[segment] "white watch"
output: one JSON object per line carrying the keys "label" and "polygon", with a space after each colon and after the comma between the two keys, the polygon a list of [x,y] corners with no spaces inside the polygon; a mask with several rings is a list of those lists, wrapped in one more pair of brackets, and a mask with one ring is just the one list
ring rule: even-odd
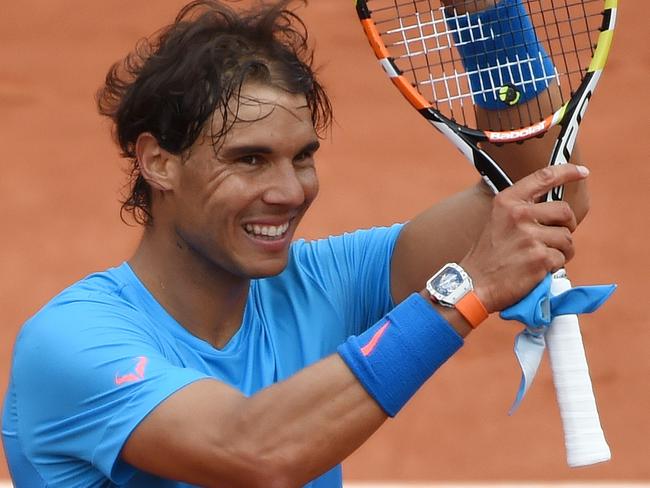
{"label": "white watch", "polygon": [[444,306],[453,307],[469,292],[473,290],[473,283],[470,277],[461,266],[455,263],[448,263],[435,274],[427,281],[426,288],[430,295],[439,303]]}
{"label": "white watch", "polygon": [[473,283],[469,276],[461,266],[455,263],[448,263],[435,274],[427,281],[426,288],[432,300],[442,306],[455,308],[465,318],[472,328],[476,327],[488,317],[488,312],[477,296],[474,292]]}

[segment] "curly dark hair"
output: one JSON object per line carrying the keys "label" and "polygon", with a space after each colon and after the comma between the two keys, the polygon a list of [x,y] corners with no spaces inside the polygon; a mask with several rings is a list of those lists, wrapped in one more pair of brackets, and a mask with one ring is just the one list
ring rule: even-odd
{"label": "curly dark hair", "polygon": [[[184,6],[173,23],[159,31],[150,38],[139,41],[133,52],[112,66],[107,74],[104,86],[98,91],[96,99],[99,112],[113,121],[113,134],[123,156],[129,159],[129,195],[122,201],[121,214],[123,221],[125,212],[131,214],[137,223],[147,225],[153,221],[151,210],[151,189],[140,173],[135,148],[139,134],[150,132],[164,150],[180,155],[189,150],[205,128],[209,127],[215,149],[235,121],[228,103],[238,96],[244,81],[257,81],[278,87],[290,93],[305,95],[315,129],[320,134],[330,126],[332,118],[331,104],[321,84],[317,81],[313,64],[313,52],[308,44],[308,34],[304,23],[288,6],[294,0],[281,0],[270,4],[260,3],[254,8],[238,12],[219,0],[196,0]],[[223,122],[218,130],[212,129],[212,119],[217,113]]]}

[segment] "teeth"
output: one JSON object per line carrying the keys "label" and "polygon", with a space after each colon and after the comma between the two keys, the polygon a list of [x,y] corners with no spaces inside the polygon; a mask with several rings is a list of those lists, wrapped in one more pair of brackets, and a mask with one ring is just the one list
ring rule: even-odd
{"label": "teeth", "polygon": [[288,230],[289,224],[288,222],[278,226],[247,224],[245,226],[245,230],[249,233],[257,236],[272,237],[278,237],[283,235]]}

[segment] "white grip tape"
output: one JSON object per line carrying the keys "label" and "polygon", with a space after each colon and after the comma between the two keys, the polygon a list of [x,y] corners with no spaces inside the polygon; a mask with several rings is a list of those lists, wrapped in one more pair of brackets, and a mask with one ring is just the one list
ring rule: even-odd
{"label": "white grip tape", "polygon": [[[606,461],[612,457],[600,423],[577,316],[573,315],[563,315],[555,318],[552,322],[546,337],[554,383],[561,417],[564,429],[567,462],[570,467],[578,467]],[[571,288],[571,284],[567,278],[554,277],[550,291],[555,295]]]}

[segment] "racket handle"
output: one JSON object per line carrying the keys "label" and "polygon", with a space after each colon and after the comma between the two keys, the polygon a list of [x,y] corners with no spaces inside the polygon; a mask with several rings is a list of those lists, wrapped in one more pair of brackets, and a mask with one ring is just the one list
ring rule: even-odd
{"label": "racket handle", "polygon": [[[563,315],[555,318],[552,322],[546,337],[555,389],[564,431],[567,460],[569,467],[578,467],[608,461],[612,457],[601,426],[588,368],[577,315]],[[553,276],[551,292],[556,295],[572,287],[563,269]]]}

